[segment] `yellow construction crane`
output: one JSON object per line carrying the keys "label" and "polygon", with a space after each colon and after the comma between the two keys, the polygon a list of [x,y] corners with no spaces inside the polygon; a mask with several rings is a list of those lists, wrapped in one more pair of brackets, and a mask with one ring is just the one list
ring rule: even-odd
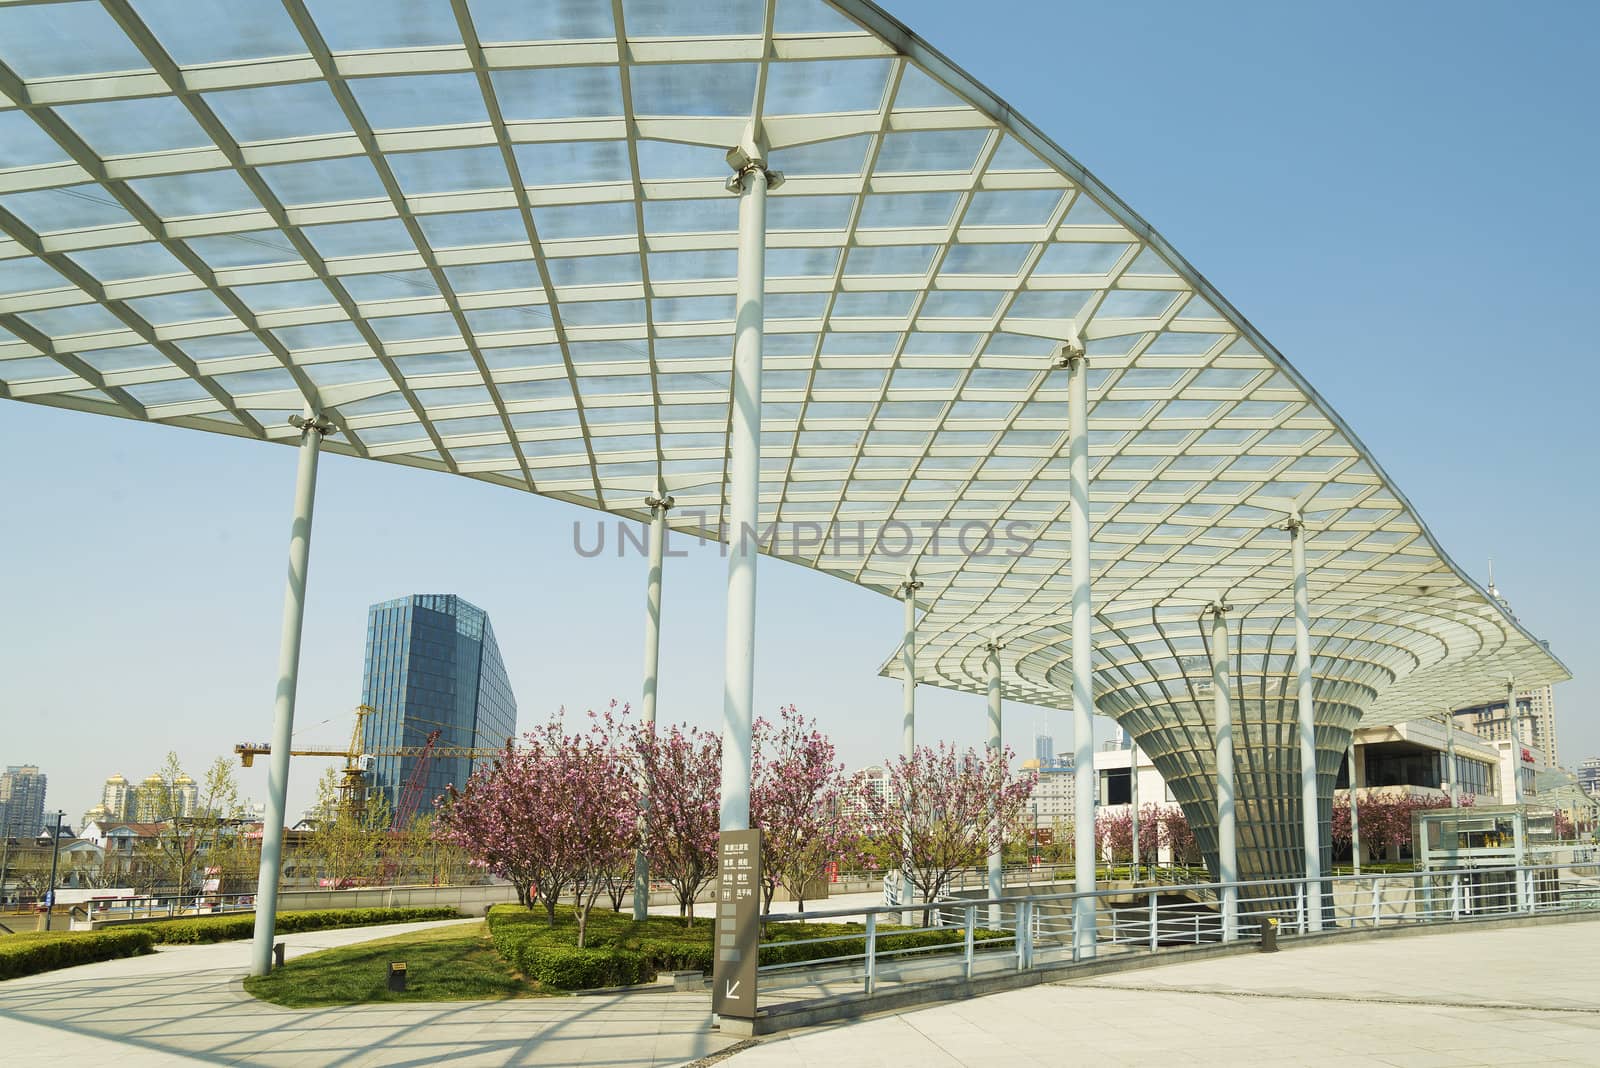
{"label": "yellow construction crane", "polygon": [[[475,759],[492,757],[500,753],[500,747],[471,747],[434,744],[391,746],[368,749],[363,748],[363,730],[366,717],[376,713],[370,706],[362,705],[355,709],[355,725],[348,745],[342,749],[312,746],[290,749],[291,757],[320,757],[341,758],[345,760],[337,786],[341,810],[359,811],[364,807],[367,790],[366,777],[371,758],[381,757],[420,758],[461,758]],[[271,744],[262,742],[246,742],[235,745],[234,750],[241,758],[242,767],[252,767],[256,755],[271,755]]]}

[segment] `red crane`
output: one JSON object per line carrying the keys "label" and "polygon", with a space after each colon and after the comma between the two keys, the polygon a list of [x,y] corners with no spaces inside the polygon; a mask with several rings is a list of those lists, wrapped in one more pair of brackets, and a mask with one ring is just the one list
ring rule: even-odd
{"label": "red crane", "polygon": [[425,743],[416,757],[412,772],[405,782],[392,821],[391,830],[400,830],[410,823],[419,808],[435,743],[442,733],[439,729],[434,729],[427,736]]}

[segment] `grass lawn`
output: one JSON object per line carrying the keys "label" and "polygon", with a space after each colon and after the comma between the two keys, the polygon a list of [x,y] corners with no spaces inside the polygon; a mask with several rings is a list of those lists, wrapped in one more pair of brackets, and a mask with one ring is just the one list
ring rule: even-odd
{"label": "grass lawn", "polygon": [[[246,978],[245,989],[257,998],[290,1008],[374,1002],[490,1000],[544,995],[516,974],[495,950],[482,922],[419,931],[304,955],[265,976]],[[386,989],[386,967],[390,961],[403,961],[409,966],[407,991],[393,994]]]}
{"label": "grass lawn", "polygon": [[[687,926],[677,917],[657,915],[636,923],[629,915],[598,908],[590,916],[586,950],[576,950],[576,921],[569,906],[558,909],[556,927],[548,927],[544,910],[499,904],[488,921],[419,931],[304,955],[266,976],[245,979],[245,989],[255,997],[291,1008],[375,1002],[487,1000],[554,995],[567,991],[645,982],[659,972],[685,969],[711,971],[712,921],[702,918]],[[774,923],[766,925],[762,963],[810,959],[863,950],[862,925],[846,923]],[[924,945],[934,952],[960,952],[960,928],[924,929],[880,927],[880,950]],[[386,965],[392,960],[408,964],[408,988],[401,994],[386,990]],[[817,945],[785,943],[826,935],[846,936],[848,941]],[[996,933],[979,930],[977,936],[984,939]]]}

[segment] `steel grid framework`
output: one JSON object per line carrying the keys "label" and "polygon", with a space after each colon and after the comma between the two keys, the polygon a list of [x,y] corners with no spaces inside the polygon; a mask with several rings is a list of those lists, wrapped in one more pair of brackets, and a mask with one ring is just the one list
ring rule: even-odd
{"label": "steel grid framework", "polygon": [[[351,0],[185,3],[173,0],[0,0],[0,397],[288,443],[300,437],[284,418],[307,407],[339,423],[327,450],[454,473],[626,516],[648,518],[647,495],[671,493],[673,529],[723,536],[737,225],[722,152],[756,130],[787,180],[769,200],[760,519],[779,528],[769,553],[893,595],[914,560],[923,608],[917,673],[925,683],[983,692],[987,643],[999,643],[1006,696],[1063,708],[1070,703],[1065,373],[1054,366],[1060,342],[1082,338],[1089,360],[1097,692],[1112,715],[1181,704],[1205,654],[1195,617],[1222,595],[1239,607],[1234,639],[1241,677],[1286,678],[1293,660],[1288,514],[1305,516],[1319,702],[1349,687],[1366,723],[1399,720],[1565,677],[1562,665],[1448,558],[1360,442],[1279,353],[1145,222],[1025,120],[876,7],[858,0],[761,0],[712,6],[657,0],[413,0],[388,19]],[[987,554],[970,551],[985,529],[1003,537]]]}

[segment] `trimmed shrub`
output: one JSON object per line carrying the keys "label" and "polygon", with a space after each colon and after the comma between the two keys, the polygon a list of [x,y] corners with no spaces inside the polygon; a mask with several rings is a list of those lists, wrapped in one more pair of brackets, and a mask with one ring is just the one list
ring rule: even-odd
{"label": "trimmed shrub", "polygon": [[524,976],[548,988],[564,990],[579,990],[630,985],[647,981],[652,974],[641,953],[615,947],[585,948],[581,949],[571,946],[547,945],[530,942],[520,947],[512,963]]}
{"label": "trimmed shrub", "polygon": [[682,971],[699,970],[709,975],[713,970],[714,954],[710,939],[708,936],[704,941],[695,944],[646,939],[640,942],[639,950],[656,971]]}
{"label": "trimmed shrub", "polygon": [[154,939],[148,931],[140,929],[66,933],[34,939],[24,935],[8,936],[0,940],[0,979],[14,978],[76,965],[134,956],[151,952]]}

